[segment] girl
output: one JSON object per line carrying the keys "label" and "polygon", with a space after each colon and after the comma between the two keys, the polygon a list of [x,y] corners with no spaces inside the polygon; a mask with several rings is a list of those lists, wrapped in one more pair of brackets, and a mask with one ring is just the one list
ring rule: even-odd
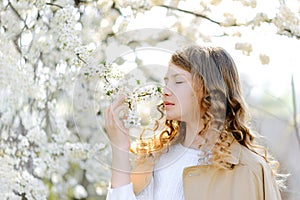
{"label": "girl", "polygon": [[153,152],[143,155],[134,170],[130,172],[129,153],[130,145],[128,131],[123,126],[118,117],[120,111],[124,109],[123,104],[124,98],[121,97],[114,101],[106,111],[106,127],[112,148],[112,168],[111,185],[108,191],[107,200],[124,199],[167,200],[194,200],[198,199],[213,200],[238,200],[242,199],[257,200],[277,200],[281,198],[276,179],[277,162],[269,158],[266,148],[259,146],[254,143],[255,136],[246,125],[246,106],[241,93],[240,83],[237,70],[234,62],[230,55],[222,48],[210,47],[191,46],[173,54],[165,77],[164,100],[164,107],[167,119],[166,124],[168,129],[160,135],[158,148]]}

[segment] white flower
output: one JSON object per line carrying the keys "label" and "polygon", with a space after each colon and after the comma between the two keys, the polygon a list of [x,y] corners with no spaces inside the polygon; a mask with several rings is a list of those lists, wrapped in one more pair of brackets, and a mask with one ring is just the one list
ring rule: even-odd
{"label": "white flower", "polygon": [[1,162],[0,169],[0,191],[5,192],[9,192],[13,190],[16,181],[17,175],[17,171],[15,170],[14,169],[15,160],[11,157],[7,156],[1,156],[0,159],[0,164]]}
{"label": "white flower", "polygon": [[29,141],[34,142],[32,143],[43,145],[47,143],[47,136],[44,130],[42,129],[38,126],[35,127],[29,130],[26,136],[27,137]]}
{"label": "white flower", "polygon": [[261,22],[265,22],[269,21],[269,20],[268,16],[264,13],[257,13],[253,20],[252,21],[253,26],[260,26]]}
{"label": "white flower", "polygon": [[270,60],[269,56],[268,56],[264,54],[260,54],[259,56],[260,60],[263,65],[269,64]]}
{"label": "white flower", "polygon": [[136,110],[129,110],[128,113],[127,117],[124,121],[124,126],[127,128],[139,126],[141,125],[141,121],[140,123],[141,120],[138,115]]}
{"label": "white flower", "polygon": [[222,26],[226,26],[225,27],[234,25],[235,23],[236,25],[236,19],[233,14],[229,13],[224,13],[225,21],[221,22]]}
{"label": "white flower", "polygon": [[89,195],[88,194],[84,187],[81,185],[76,185],[74,189],[74,196],[76,199],[80,199],[85,198]]}
{"label": "white flower", "polygon": [[234,1],[239,1],[240,2],[245,6],[253,8],[255,8],[257,3],[256,0],[236,0]]}
{"label": "white flower", "polygon": [[72,6],[67,6],[62,9],[58,10],[55,15],[52,22],[53,29],[54,29],[57,35],[59,44],[60,44],[60,48],[72,51],[76,48],[81,45],[81,41],[78,35],[78,31],[74,28],[76,28],[76,24],[78,20],[80,15],[77,9]]}
{"label": "white flower", "polygon": [[300,24],[299,13],[298,15],[292,12],[291,9],[284,4],[283,3],[280,7],[280,11],[273,20],[273,23],[277,26],[278,30],[278,32],[283,34],[290,35],[294,34],[299,36],[300,34]]}
{"label": "white flower", "polygon": [[102,143],[98,143],[93,145],[91,145],[93,146],[88,149],[88,158],[92,158],[100,151],[106,148],[106,145]]}
{"label": "white flower", "polygon": [[6,113],[3,113],[0,119],[1,124],[6,125],[8,125],[12,123],[13,113],[9,112],[4,112]]}
{"label": "white flower", "polygon": [[241,50],[244,54],[249,55],[251,54],[249,53],[251,53],[253,49],[252,50],[252,45],[249,43],[236,43],[235,45],[235,49],[237,50]]}
{"label": "white flower", "polygon": [[88,149],[90,148],[88,144],[80,143],[66,143],[64,146],[64,151],[66,155],[70,160],[74,160],[74,161],[78,160],[85,159],[88,157]]}
{"label": "white flower", "polygon": [[25,137],[20,134],[18,137],[18,138],[20,141],[18,143],[18,149],[23,149],[24,147],[24,149],[28,147],[29,147],[29,143],[27,137]]}
{"label": "white flower", "polygon": [[39,9],[37,10],[41,10],[45,8],[46,4],[46,0],[35,0],[34,3],[34,5]]}
{"label": "white flower", "polygon": [[36,158],[33,160],[34,170],[34,174],[39,177],[44,177],[45,175],[46,169],[47,171],[47,166],[45,162],[42,158]]}
{"label": "white flower", "polygon": [[219,5],[220,4],[222,0],[211,0],[210,3],[211,4],[215,6]]}

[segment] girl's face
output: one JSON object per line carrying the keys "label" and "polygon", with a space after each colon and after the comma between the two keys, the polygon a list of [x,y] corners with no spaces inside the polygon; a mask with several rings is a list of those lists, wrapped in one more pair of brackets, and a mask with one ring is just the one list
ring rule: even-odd
{"label": "girl's face", "polygon": [[193,120],[199,120],[200,115],[197,100],[197,96],[193,89],[192,82],[192,77],[191,73],[177,66],[170,62],[167,72],[164,79],[165,80],[164,97],[164,104],[167,116],[166,116],[168,120],[174,120],[183,121],[187,122]]}

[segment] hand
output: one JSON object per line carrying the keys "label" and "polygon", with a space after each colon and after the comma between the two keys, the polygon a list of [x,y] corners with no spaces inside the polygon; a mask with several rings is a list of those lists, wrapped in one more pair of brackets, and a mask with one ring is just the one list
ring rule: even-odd
{"label": "hand", "polygon": [[113,152],[116,150],[121,150],[127,152],[129,151],[130,147],[129,133],[128,129],[124,127],[123,123],[120,121],[119,116],[121,111],[125,109],[124,101],[125,97],[124,96],[120,96],[106,109],[105,116],[105,126],[108,136],[109,137]]}
{"label": "hand", "polygon": [[129,132],[124,126],[122,122],[120,121],[119,116],[120,112],[126,107],[123,105],[124,97],[119,97],[106,109],[105,116],[105,127],[111,144],[112,150],[112,166],[111,187],[114,188],[119,187],[130,183],[130,172],[129,151],[130,147]]}

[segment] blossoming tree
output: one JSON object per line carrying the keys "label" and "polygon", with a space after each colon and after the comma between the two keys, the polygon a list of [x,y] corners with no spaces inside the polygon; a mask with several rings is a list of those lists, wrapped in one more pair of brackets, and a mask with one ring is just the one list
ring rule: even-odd
{"label": "blossoming tree", "polygon": [[[109,150],[107,141],[98,131],[104,131],[103,109],[97,106],[90,110],[91,105],[97,105],[97,97],[89,96],[91,87],[85,87],[79,83],[92,84],[94,78],[104,81],[106,77],[98,73],[97,66],[101,72],[105,72],[107,48],[111,38],[119,33],[146,27],[147,23],[153,23],[148,28],[158,28],[171,30],[193,41],[200,43],[210,43],[218,39],[236,38],[235,49],[246,56],[257,50],[250,41],[241,41],[242,36],[252,31],[267,28],[267,33],[299,42],[300,34],[300,23],[299,10],[284,0],[272,1],[273,8],[264,7],[255,0],[245,0],[223,1],[219,0],[187,1],[139,0],[135,1],[75,0],[3,0],[0,4],[0,141],[0,196],[7,199],[98,199],[105,195],[109,177]],[[263,64],[268,64],[272,58],[260,51],[258,59]],[[98,64],[95,68],[88,68],[90,58],[96,51]],[[168,36],[155,38],[153,45],[167,40]],[[151,16],[151,20],[141,25],[140,19],[144,20],[143,16]],[[134,49],[138,44],[131,43],[128,48]],[[113,91],[106,89],[106,97]],[[297,130],[297,117],[295,113],[295,126]],[[299,9],[299,1],[295,2]],[[136,84],[140,84],[138,79]]]}

